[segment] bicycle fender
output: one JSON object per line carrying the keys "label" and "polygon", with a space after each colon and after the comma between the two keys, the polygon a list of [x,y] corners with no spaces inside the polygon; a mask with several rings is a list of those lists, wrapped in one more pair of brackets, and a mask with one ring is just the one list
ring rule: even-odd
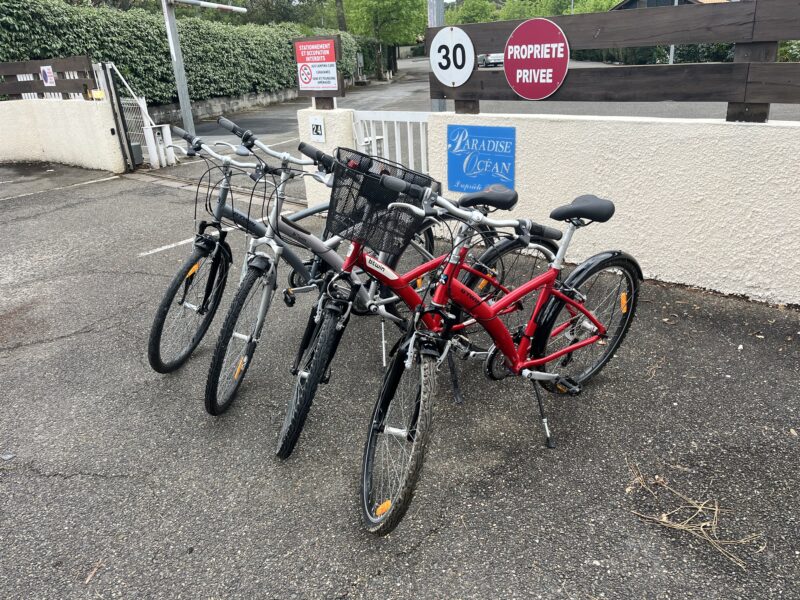
{"label": "bicycle fender", "polygon": [[257,255],[249,260],[248,266],[259,270],[263,273],[268,271],[271,267],[273,263],[272,259],[266,256]]}
{"label": "bicycle fender", "polygon": [[232,263],[233,255],[232,250],[226,240],[220,239],[218,242],[221,251],[220,253],[224,258],[228,264]]}
{"label": "bicycle fender", "polygon": [[[581,281],[592,268],[607,260],[619,258],[630,263],[640,281],[644,279],[640,264],[629,254],[619,250],[612,250],[599,253],[587,259],[575,268],[564,283],[568,286],[579,285]],[[546,345],[547,339],[553,322],[565,302],[555,297],[551,297],[541,312],[537,322],[537,327],[531,345],[531,355],[537,358],[541,357],[543,349]]]}
{"label": "bicycle fender", "polygon": [[587,259],[575,268],[565,282],[566,285],[570,285],[574,282],[580,281],[584,274],[599,263],[608,260],[616,258],[620,258],[631,264],[635,271],[640,281],[643,280],[643,274],[640,266],[637,260],[626,252],[619,250],[603,251]]}

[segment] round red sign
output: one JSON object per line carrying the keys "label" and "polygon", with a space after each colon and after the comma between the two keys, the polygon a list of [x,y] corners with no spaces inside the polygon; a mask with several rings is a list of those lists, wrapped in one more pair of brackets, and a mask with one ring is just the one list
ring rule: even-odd
{"label": "round red sign", "polygon": [[548,19],[537,18],[523,22],[512,32],[505,46],[504,59],[504,72],[509,85],[518,95],[529,100],[539,100],[549,97],[560,87],[566,76],[569,66],[569,43],[560,27]]}

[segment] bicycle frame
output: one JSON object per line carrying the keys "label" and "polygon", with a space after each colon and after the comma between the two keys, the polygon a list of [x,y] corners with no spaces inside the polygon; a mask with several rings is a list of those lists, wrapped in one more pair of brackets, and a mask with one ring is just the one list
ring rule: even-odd
{"label": "bicycle frame", "polygon": [[[511,292],[504,288],[496,278],[464,264],[468,251],[463,242],[457,243],[449,255],[436,258],[400,276],[373,256],[364,252],[361,245],[354,242],[342,271],[349,271],[356,265],[388,287],[414,311],[424,302],[411,283],[434,270],[447,260],[447,264],[436,286],[431,304],[435,307],[444,308],[451,300],[482,326],[489,334],[497,347],[507,358],[509,368],[515,374],[520,374],[522,370],[538,367],[602,339],[606,332],[605,326],[579,302],[570,297],[555,286],[561,270],[553,267]],[[538,327],[538,318],[547,303],[554,298],[563,301],[573,310],[586,316],[596,329],[596,334],[544,357],[528,359],[532,339]],[[518,346],[514,342],[512,335],[499,316],[519,309],[514,307],[521,299],[534,291],[538,291],[537,300]],[[466,271],[486,281],[494,287],[507,293],[496,302],[490,305],[457,278],[462,271]],[[422,313],[421,318],[426,328],[438,334],[444,330],[441,315],[427,311]],[[456,332],[472,323],[460,323],[451,327],[449,331]],[[551,335],[557,335],[567,328],[567,324],[555,328]]]}

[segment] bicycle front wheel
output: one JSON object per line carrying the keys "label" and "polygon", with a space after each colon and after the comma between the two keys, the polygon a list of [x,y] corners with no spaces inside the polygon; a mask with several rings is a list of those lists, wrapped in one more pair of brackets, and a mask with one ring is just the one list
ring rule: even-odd
{"label": "bicycle front wheel", "polygon": [[412,349],[413,355],[407,369],[408,348],[402,348],[397,351],[386,372],[379,397],[373,412],[362,461],[361,506],[363,522],[368,530],[379,535],[388,534],[400,523],[410,504],[423,464],[432,424],[436,361],[435,357],[421,354],[417,348]]}
{"label": "bicycle front wheel", "polygon": [[[568,353],[546,364],[546,370],[556,373],[578,385],[582,385],[599,373],[615,354],[622,342],[632,322],[638,302],[639,288],[638,270],[625,257],[612,257],[599,262],[583,273],[578,266],[575,272],[581,274],[568,284],[586,299],[581,303],[606,329],[605,335],[598,341]],[[551,306],[546,308],[541,327],[532,344],[534,356],[542,357],[554,354],[597,334],[597,329],[588,317],[574,307],[560,300],[553,300]],[[557,384],[542,382],[543,387],[558,394],[566,391]]]}
{"label": "bicycle front wheel", "polygon": [[325,378],[343,330],[336,330],[341,315],[338,311],[328,308],[323,310],[321,322],[315,325],[314,332],[299,362],[292,396],[288,403],[275,454],[282,459],[288,458],[294,450],[310,410],[320,382]]}
{"label": "bicycle front wheel", "polygon": [[209,253],[205,250],[196,248],[177,272],[158,307],[150,333],[148,347],[148,359],[152,368],[159,373],[167,373],[175,371],[185,363],[204,337],[215,315],[224,291],[228,274],[228,262],[218,253]]}
{"label": "bicycle front wheel", "polygon": [[245,274],[227,315],[217,342],[208,375],[205,393],[205,408],[208,413],[215,416],[221,415],[230,408],[251,364],[275,290],[276,269],[270,267],[266,271],[250,266]]}

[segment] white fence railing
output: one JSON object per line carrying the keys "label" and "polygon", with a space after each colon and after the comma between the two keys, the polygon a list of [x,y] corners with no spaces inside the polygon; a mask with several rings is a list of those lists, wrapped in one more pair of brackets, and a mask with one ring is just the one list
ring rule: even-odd
{"label": "white fence railing", "polygon": [[381,111],[355,111],[353,124],[355,140],[359,150],[368,154],[377,155],[400,163],[414,170],[428,173],[427,123],[429,112]]}

